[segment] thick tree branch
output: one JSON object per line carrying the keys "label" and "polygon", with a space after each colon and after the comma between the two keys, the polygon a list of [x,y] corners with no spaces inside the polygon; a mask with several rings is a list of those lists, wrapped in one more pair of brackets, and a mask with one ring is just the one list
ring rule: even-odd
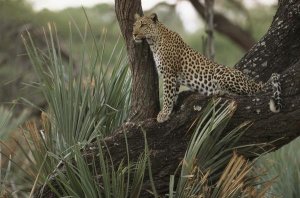
{"label": "thick tree branch", "polygon": [[[255,41],[253,37],[248,32],[244,30],[239,26],[234,24],[222,14],[215,12],[214,13],[214,23],[216,31],[217,31],[226,36],[233,41],[243,49],[246,51],[250,49],[255,43]],[[199,2],[199,0],[190,0],[191,3],[194,7],[200,16],[205,20],[205,9],[204,5]]]}
{"label": "thick tree branch", "polygon": [[250,76],[259,80],[267,79],[274,72],[280,73],[282,72],[295,63],[300,60],[300,14],[300,0],[295,0],[289,1],[289,4],[287,5],[286,1],[282,0],[279,8],[268,31],[262,38],[236,65],[235,67],[242,71]]}

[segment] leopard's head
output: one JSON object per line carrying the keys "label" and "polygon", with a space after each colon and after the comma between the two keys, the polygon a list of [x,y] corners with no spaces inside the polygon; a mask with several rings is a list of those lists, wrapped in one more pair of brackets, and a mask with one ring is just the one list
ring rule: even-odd
{"label": "leopard's head", "polygon": [[154,13],[149,16],[140,16],[137,14],[135,14],[135,20],[136,20],[133,26],[133,37],[134,41],[138,43],[142,42],[143,39],[145,39],[149,42],[150,41],[156,36],[157,32],[157,27],[158,19],[156,14]]}

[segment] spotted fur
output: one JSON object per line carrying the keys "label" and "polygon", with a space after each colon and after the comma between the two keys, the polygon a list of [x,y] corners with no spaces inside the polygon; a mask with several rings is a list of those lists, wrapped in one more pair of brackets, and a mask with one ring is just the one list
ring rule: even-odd
{"label": "spotted fur", "polygon": [[273,87],[274,94],[270,102],[270,109],[274,112],[279,112],[281,107],[280,100],[280,91],[279,74],[273,74],[270,80],[265,84],[256,82],[245,75],[241,71],[218,64],[207,58],[187,45],[177,33],[170,30],[161,23],[159,22],[156,14],[152,14],[149,16],[140,17],[139,15],[135,15],[136,21],[133,28],[133,39],[138,43],[145,39],[151,48],[158,72],[163,76],[163,107],[157,117],[157,122],[162,122],[167,121],[176,101],[180,85],[184,85],[207,96],[228,93],[243,95],[251,95],[260,91],[266,90],[269,85]]}

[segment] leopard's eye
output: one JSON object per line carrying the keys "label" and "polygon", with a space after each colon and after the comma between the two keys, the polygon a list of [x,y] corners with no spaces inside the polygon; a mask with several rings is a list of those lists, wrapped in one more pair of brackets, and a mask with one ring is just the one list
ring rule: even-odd
{"label": "leopard's eye", "polygon": [[142,23],[141,26],[142,27],[146,26],[147,25]]}

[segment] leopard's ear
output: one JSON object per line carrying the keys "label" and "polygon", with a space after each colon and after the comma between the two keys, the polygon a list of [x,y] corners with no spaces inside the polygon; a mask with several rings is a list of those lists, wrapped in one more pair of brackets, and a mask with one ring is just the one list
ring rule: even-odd
{"label": "leopard's ear", "polygon": [[141,16],[137,13],[136,12],[134,16],[135,20],[138,20]]}
{"label": "leopard's ear", "polygon": [[152,13],[150,16],[150,17],[155,24],[158,20],[157,14],[156,13]]}

